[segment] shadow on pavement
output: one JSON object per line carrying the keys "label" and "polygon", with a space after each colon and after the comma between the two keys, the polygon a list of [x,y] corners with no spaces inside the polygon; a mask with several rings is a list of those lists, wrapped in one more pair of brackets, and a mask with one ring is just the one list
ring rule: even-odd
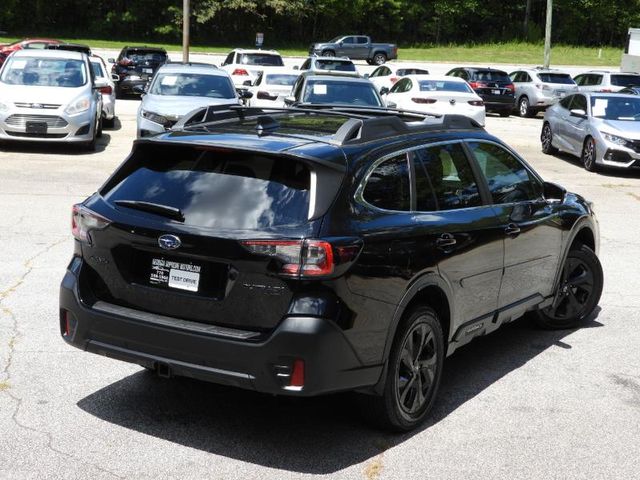
{"label": "shadow on pavement", "polygon": [[[88,396],[77,403],[81,409],[107,422],[192,448],[258,465],[302,473],[328,474],[368,460],[437,423],[507,374],[517,369],[550,347],[571,348],[563,339],[575,330],[553,331],[539,330],[525,317],[461,349],[446,361],[441,391],[431,417],[421,429],[402,435],[386,433],[369,426],[359,417],[354,395],[343,394],[307,399],[276,397],[184,379],[162,380],[145,371],[131,375]],[[601,327],[601,323],[591,320],[583,328]]]}
{"label": "shadow on pavement", "polygon": [[104,131],[101,137],[97,139],[95,151],[88,151],[82,144],[78,143],[46,142],[12,141],[3,141],[0,145],[0,151],[22,153],[26,153],[48,155],[58,155],[62,154],[75,155],[91,155],[105,151],[111,141],[111,137],[107,131]]}

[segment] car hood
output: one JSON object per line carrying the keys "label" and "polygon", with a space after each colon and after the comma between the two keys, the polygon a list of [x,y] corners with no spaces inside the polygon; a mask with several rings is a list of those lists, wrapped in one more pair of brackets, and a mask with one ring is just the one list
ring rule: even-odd
{"label": "car hood", "polygon": [[55,104],[66,105],[84,93],[88,95],[89,91],[87,85],[75,88],[63,87],[53,87],[0,84],[0,98],[16,103],[26,103]]}
{"label": "car hood", "polygon": [[157,95],[152,95],[148,94],[143,97],[141,108],[145,110],[160,114],[179,117],[197,108],[210,105],[238,104],[238,99],[221,99],[202,97],[171,96]]}
{"label": "car hood", "polygon": [[640,139],[640,122],[636,121],[625,121],[603,120],[598,120],[598,127],[601,131],[614,134],[618,134],[626,138],[636,139]]}

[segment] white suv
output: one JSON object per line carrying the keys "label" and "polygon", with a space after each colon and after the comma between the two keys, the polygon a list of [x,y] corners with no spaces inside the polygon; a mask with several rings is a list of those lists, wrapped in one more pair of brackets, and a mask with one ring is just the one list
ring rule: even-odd
{"label": "white suv", "polygon": [[265,67],[284,67],[284,63],[281,56],[277,51],[271,50],[259,50],[235,49],[227,55],[225,60],[221,65],[222,69],[229,73],[236,87],[240,87],[244,85],[250,85]]}
{"label": "white suv", "polygon": [[579,91],[584,92],[599,92],[606,93],[617,92],[627,87],[640,85],[640,74],[621,72],[614,72],[603,70],[593,70],[578,75],[573,78],[578,86]]}
{"label": "white suv", "polygon": [[556,103],[567,95],[576,92],[577,88],[576,84],[569,74],[558,70],[552,69],[532,68],[534,69],[522,69],[513,72],[509,75],[515,87],[515,95],[517,112],[522,117],[530,117],[534,116],[539,112],[545,110],[550,106]]}

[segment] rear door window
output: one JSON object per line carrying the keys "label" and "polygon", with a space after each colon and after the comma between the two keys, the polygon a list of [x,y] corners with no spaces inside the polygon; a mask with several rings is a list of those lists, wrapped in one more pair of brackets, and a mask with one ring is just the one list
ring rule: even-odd
{"label": "rear door window", "polygon": [[569,74],[547,73],[540,73],[538,75],[541,81],[546,83],[550,83],[572,85],[576,83],[572,79]]}
{"label": "rear door window", "polygon": [[615,86],[625,87],[630,86],[640,85],[640,76],[638,75],[611,74],[611,84]]}
{"label": "rear door window", "polygon": [[386,210],[399,211],[409,211],[411,206],[409,166],[406,154],[402,154],[384,161],[376,166],[367,179],[363,193],[363,199],[373,206]]}
{"label": "rear door window", "polygon": [[120,200],[148,202],[180,209],[184,217],[184,225],[208,228],[245,229],[260,229],[284,225],[297,225],[305,223],[309,217],[311,172],[306,164],[292,159],[234,152],[225,152],[169,147],[164,146],[164,152],[141,148],[137,152],[139,158],[131,160],[121,168],[101,193],[111,205]]}

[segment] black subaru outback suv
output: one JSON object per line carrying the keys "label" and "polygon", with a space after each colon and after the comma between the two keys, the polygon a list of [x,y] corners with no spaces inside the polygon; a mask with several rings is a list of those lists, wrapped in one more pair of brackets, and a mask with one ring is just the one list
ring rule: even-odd
{"label": "black subaru outback suv", "polygon": [[149,83],[156,71],[164,64],[168,62],[168,56],[166,51],[162,48],[139,46],[126,46],[121,51],[117,59],[110,58],[109,62],[113,64],[112,69],[112,74],[118,75],[119,79],[116,83],[116,94],[118,98],[126,94],[140,94],[145,86]]}
{"label": "black subaru outback suv", "polygon": [[488,333],[532,310],[543,327],[564,328],[578,325],[596,309],[604,282],[598,257],[598,225],[589,201],[552,183],[544,182],[518,154],[463,116],[427,117],[402,112],[353,108],[266,110],[210,106],[181,121],[172,132],[135,142],[131,155],[95,194],[73,208],[72,227],[76,247],[60,289],[60,327],[63,340],[81,349],[141,365],[163,376],[180,375],[276,394],[307,396],[347,390],[357,390],[374,418],[390,429],[410,429],[424,419],[435,401],[445,357],[473,338]]}

